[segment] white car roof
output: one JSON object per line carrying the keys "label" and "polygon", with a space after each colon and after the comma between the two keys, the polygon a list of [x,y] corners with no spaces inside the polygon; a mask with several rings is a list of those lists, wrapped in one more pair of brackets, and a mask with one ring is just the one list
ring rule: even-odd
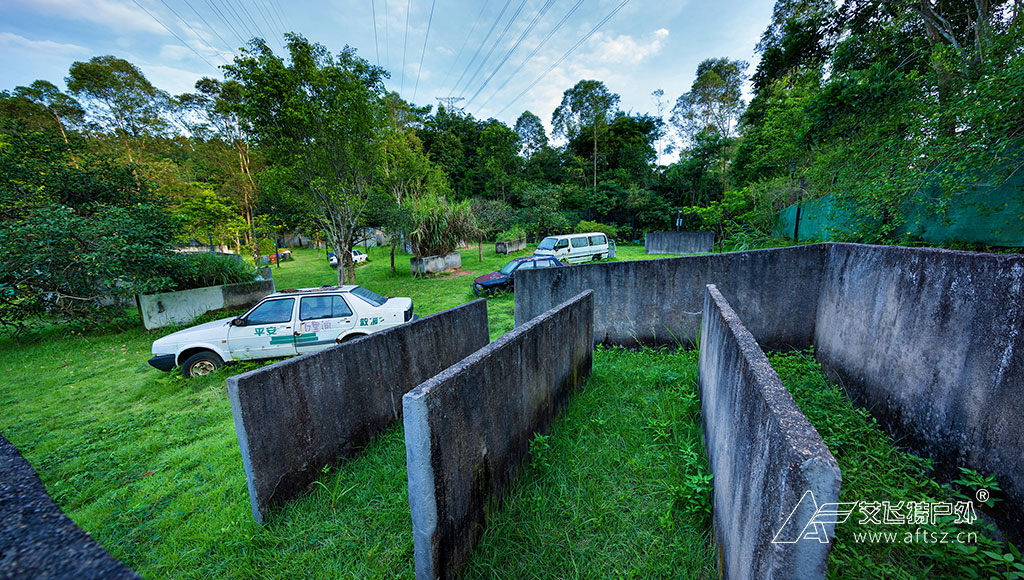
{"label": "white car roof", "polygon": [[312,293],[335,292],[349,292],[358,287],[355,285],[345,285],[341,286],[324,286],[311,288],[291,289],[286,289],[275,292],[267,296],[267,298],[275,297],[290,296],[297,294]]}

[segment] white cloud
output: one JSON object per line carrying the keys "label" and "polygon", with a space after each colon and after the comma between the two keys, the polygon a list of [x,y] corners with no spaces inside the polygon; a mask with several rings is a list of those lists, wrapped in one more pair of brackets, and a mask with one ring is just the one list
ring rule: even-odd
{"label": "white cloud", "polygon": [[120,31],[130,30],[167,35],[167,31],[151,16],[137,6],[124,2],[113,0],[21,0],[20,3],[30,10],[74,21],[86,21],[98,24]]}
{"label": "white cloud", "polygon": [[601,34],[595,35],[597,45],[594,51],[601,61],[606,62],[624,64],[637,64],[654,55],[658,54],[670,33],[667,29],[661,28],[648,35],[644,40],[640,41],[629,35],[623,35],[613,36],[609,34]]}
{"label": "white cloud", "polygon": [[72,55],[86,53],[89,50],[84,47],[73,44],[69,44],[59,43],[47,40],[33,40],[8,32],[0,32],[0,46],[28,51],[35,53],[42,53],[54,55]]}

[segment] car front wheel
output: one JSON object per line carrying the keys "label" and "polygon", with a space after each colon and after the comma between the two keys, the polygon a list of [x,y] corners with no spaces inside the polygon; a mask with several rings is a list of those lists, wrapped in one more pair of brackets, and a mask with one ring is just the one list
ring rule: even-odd
{"label": "car front wheel", "polygon": [[213,372],[223,366],[223,361],[219,356],[212,352],[200,352],[187,358],[182,365],[182,374],[184,377],[203,376]]}

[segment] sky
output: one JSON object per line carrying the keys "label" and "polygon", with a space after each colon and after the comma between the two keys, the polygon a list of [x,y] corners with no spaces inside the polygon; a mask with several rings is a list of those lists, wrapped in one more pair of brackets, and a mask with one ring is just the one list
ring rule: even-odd
{"label": "sky", "polygon": [[550,130],[552,114],[566,90],[582,79],[596,79],[621,96],[620,108],[629,112],[659,114],[653,91],[663,89],[663,114],[666,121],[674,101],[691,86],[698,63],[706,58],[725,57],[749,61],[751,74],[758,59],[754,47],[770,20],[774,0],[290,0],[1,0],[3,17],[0,21],[0,91],[44,78],[62,87],[71,63],[108,53],[136,64],[154,85],[173,94],[193,91],[195,81],[204,76],[223,77],[217,66],[229,62],[251,36],[265,37],[278,54],[283,54],[283,33],[293,30],[335,52],[350,44],[363,58],[390,71],[388,87],[418,105],[436,105],[439,97],[464,98],[457,104],[478,119],[496,118],[511,126],[525,109],[534,112]]}

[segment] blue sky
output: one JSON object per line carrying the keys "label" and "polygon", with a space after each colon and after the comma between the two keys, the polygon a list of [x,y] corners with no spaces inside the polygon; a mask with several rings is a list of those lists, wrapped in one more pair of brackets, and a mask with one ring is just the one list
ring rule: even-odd
{"label": "blue sky", "polygon": [[[697,64],[706,57],[728,57],[756,62],[754,46],[770,19],[774,0],[741,1],[617,0],[301,0],[5,0],[0,30],[0,89],[9,89],[42,78],[62,86],[71,62],[109,53],[136,63],[155,85],[174,94],[190,91],[200,76],[221,76],[215,66],[229,61],[245,40],[254,34],[268,38],[279,51],[283,31],[296,31],[336,52],[348,43],[365,58],[391,71],[390,88],[419,104],[437,104],[435,97],[464,96],[467,111],[479,118],[495,117],[511,125],[523,110],[530,109],[547,124],[564,91],[581,79],[599,79],[622,97],[620,107],[629,111],[657,113],[652,91],[663,88],[667,110],[678,96],[690,88]],[[618,11],[585,40],[586,35],[618,7]],[[581,40],[579,47],[555,67],[551,67]],[[553,28],[575,8],[561,27]]]}

